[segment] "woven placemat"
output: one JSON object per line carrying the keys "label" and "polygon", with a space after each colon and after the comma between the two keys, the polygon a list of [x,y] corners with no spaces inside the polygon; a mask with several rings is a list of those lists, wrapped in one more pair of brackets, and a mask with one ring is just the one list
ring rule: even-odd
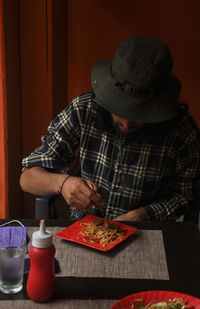
{"label": "woven placemat", "polygon": [[[134,235],[108,252],[104,253],[91,248],[55,237],[53,241],[56,248],[56,257],[60,264],[61,272],[57,276],[91,277],[117,278],[146,279],[169,280],[169,276],[163,239],[162,231],[158,230],[138,230]],[[64,227],[48,227],[48,229],[54,233],[61,231]],[[30,237],[33,232],[39,228],[28,227],[28,233]]]}
{"label": "woven placemat", "polygon": [[42,308],[55,309],[53,308],[60,309],[110,309],[114,304],[117,300],[53,300],[47,303],[35,303],[29,300],[17,300],[13,301],[7,300],[9,301],[1,301],[0,304],[1,308],[12,309],[38,309]]}

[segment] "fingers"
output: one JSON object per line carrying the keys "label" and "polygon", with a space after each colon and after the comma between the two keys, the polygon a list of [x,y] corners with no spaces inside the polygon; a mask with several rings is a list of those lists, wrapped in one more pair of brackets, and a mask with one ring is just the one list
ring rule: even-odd
{"label": "fingers", "polygon": [[95,192],[98,193],[98,187],[95,185],[97,184],[95,184],[90,180],[84,180],[87,185]]}
{"label": "fingers", "polygon": [[104,202],[101,196],[98,192],[98,188],[97,187],[92,181],[88,180],[84,180],[87,185],[91,190],[91,192],[89,193],[92,204],[93,205],[97,204],[102,205],[104,204]]}
{"label": "fingers", "polygon": [[70,177],[66,184],[63,187],[62,194],[68,204],[69,205],[83,210],[84,209],[89,206],[97,204],[103,205],[105,203],[104,202],[101,196],[97,191],[98,191],[97,186],[91,181],[76,177]]}

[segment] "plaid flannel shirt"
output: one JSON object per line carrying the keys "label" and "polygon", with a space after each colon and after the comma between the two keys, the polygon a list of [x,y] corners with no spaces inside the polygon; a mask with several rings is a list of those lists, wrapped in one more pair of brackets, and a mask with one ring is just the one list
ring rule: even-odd
{"label": "plaid flannel shirt", "polygon": [[[53,120],[48,128],[49,136],[42,136],[42,145],[21,162],[24,167],[40,166],[54,172],[68,173],[68,164],[74,160],[74,152],[79,146],[80,150],[80,157],[81,177],[92,180],[98,186],[98,190],[105,202],[103,209],[105,217],[110,219],[134,209],[141,208],[145,209],[150,220],[161,220],[176,219],[191,207],[193,200],[193,182],[199,173],[200,154],[199,135],[199,130],[191,115],[187,114],[182,118],[178,126],[173,129],[156,143],[150,141],[140,134],[135,133],[128,136],[118,134],[113,130],[99,130],[94,123],[94,116],[96,112],[93,107],[94,93],[86,93],[77,97]],[[97,206],[86,208],[86,213],[90,212],[100,216]]]}

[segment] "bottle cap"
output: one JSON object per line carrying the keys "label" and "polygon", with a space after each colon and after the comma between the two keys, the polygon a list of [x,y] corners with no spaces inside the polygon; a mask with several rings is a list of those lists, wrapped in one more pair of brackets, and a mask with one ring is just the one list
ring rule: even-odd
{"label": "bottle cap", "polygon": [[40,220],[40,229],[32,234],[32,244],[34,247],[41,248],[46,248],[51,246],[52,244],[52,233],[50,231],[46,230],[45,223],[45,221],[44,220]]}

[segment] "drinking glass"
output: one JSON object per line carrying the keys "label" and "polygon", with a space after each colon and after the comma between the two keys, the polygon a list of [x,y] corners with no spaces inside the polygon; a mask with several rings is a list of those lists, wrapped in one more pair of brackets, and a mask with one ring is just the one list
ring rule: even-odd
{"label": "drinking glass", "polygon": [[24,267],[25,247],[25,241],[20,238],[11,236],[10,238],[0,240],[0,291],[7,294],[16,293],[22,290],[23,284]]}

